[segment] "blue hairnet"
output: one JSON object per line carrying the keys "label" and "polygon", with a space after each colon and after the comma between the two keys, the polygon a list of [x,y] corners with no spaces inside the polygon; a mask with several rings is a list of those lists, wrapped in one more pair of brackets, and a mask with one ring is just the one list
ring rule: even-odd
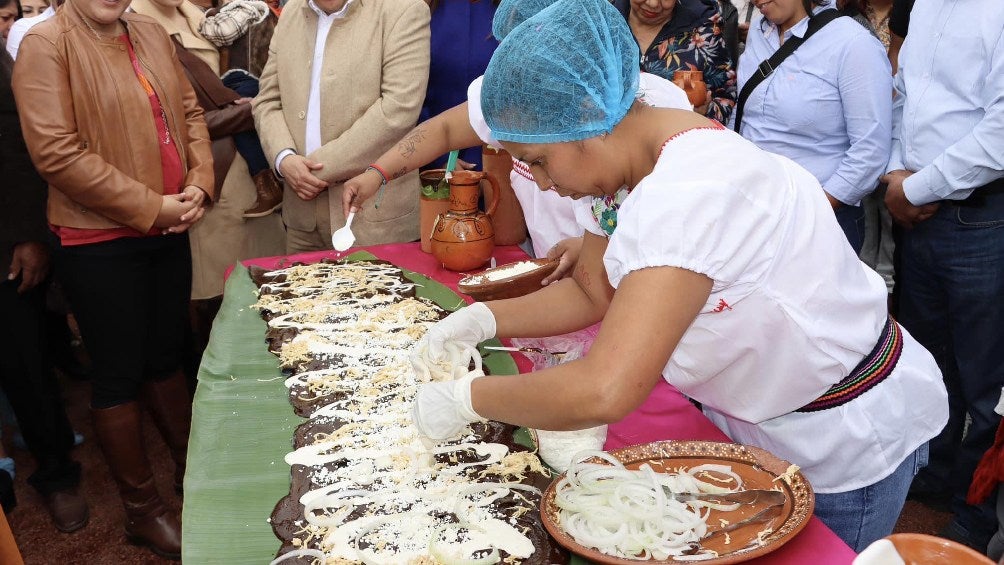
{"label": "blue hairnet", "polygon": [[492,31],[494,36],[498,41],[502,41],[514,28],[543,9],[548,7],[558,0],[502,0],[497,7],[493,19]]}
{"label": "blue hairnet", "polygon": [[623,16],[605,0],[559,0],[513,29],[496,50],[485,72],[481,94],[484,117],[497,140],[527,143],[550,143],[580,140],[608,133],[623,119],[635,99],[639,81],[639,48]]}

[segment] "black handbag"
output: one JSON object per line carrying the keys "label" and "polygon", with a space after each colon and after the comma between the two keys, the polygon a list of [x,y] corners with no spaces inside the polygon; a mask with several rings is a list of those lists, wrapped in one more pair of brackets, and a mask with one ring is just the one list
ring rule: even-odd
{"label": "black handbag", "polygon": [[808,28],[803,37],[793,37],[789,39],[768,59],[760,63],[757,70],[744,85],[738,97],[735,113],[736,117],[734,131],[740,133],[744,105],[755,88],[759,85],[788,57],[802,44],[823,27],[835,19],[844,15],[835,9],[827,9],[809,18]]}

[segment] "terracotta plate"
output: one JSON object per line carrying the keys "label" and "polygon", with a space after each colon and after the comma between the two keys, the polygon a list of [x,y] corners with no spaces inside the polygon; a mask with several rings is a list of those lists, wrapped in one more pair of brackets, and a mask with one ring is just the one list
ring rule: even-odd
{"label": "terracotta plate", "polygon": [[[731,443],[691,441],[662,441],[616,450],[609,452],[629,468],[637,468],[644,463],[649,463],[653,470],[688,468],[704,464],[726,464],[742,478],[746,489],[770,489],[778,487],[787,495],[782,514],[767,524],[752,524],[729,533],[728,545],[724,535],[715,536],[706,540],[705,547],[718,552],[719,557],[696,562],[708,565],[722,565],[742,562],[772,552],[795,536],[808,523],[814,508],[814,495],[806,478],[799,472],[795,472],[788,481],[779,478],[791,465],[760,448]],[[555,498],[555,479],[545,492],[541,504],[541,513],[544,526],[559,543],[573,552],[595,562],[619,565],[637,564],[644,561],[615,557],[577,543],[560,526]],[[719,518],[735,523],[761,510],[763,505],[741,505],[737,510],[729,512],[712,510],[707,522],[710,528],[720,528]],[[757,542],[757,535],[769,527],[773,530],[764,536],[762,544]],[[648,560],[652,563],[684,563],[670,558],[666,561]]]}

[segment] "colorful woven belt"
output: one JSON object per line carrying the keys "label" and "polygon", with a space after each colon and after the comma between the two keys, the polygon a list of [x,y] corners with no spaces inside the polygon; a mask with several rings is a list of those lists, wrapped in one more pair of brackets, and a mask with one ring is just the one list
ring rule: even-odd
{"label": "colorful woven belt", "polygon": [[890,317],[887,321],[875,348],[856,366],[849,376],[834,385],[816,400],[797,410],[797,412],[812,412],[825,410],[845,404],[863,394],[882,381],[894,370],[902,351],[903,343],[902,332],[897,323]]}

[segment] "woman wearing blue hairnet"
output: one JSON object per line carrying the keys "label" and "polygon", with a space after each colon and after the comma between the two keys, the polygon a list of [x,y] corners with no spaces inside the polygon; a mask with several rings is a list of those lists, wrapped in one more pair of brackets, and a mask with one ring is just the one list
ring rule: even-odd
{"label": "woman wearing blue hairnet", "polygon": [[[450,360],[447,352],[497,336],[548,336],[572,331],[602,320],[602,328],[589,354],[580,359],[531,374],[497,377],[471,373],[460,380],[422,385],[415,402],[415,423],[424,434],[435,439],[453,438],[474,421],[492,419],[545,430],[575,430],[617,421],[640,405],[661,377],[701,403],[707,416],[735,441],[762,447],[800,466],[817,493],[817,515],[856,550],[891,532],[914,474],[924,463],[927,444],[947,419],[947,397],[937,366],[929,353],[887,316],[884,284],[850,250],[815,177],[789,160],[757,149],[751,142],[692,112],[648,107],[635,102],[637,46],[618,13],[602,0],[561,0],[515,29],[499,47],[485,75],[481,106],[493,133],[513,155],[527,163],[540,187],[577,200],[576,217],[587,232],[573,276],[522,298],[474,304],[433,325],[412,358],[418,370]],[[611,235],[599,228],[595,203],[624,187],[632,191],[619,208]],[[728,154],[729,167],[706,167]]]}

